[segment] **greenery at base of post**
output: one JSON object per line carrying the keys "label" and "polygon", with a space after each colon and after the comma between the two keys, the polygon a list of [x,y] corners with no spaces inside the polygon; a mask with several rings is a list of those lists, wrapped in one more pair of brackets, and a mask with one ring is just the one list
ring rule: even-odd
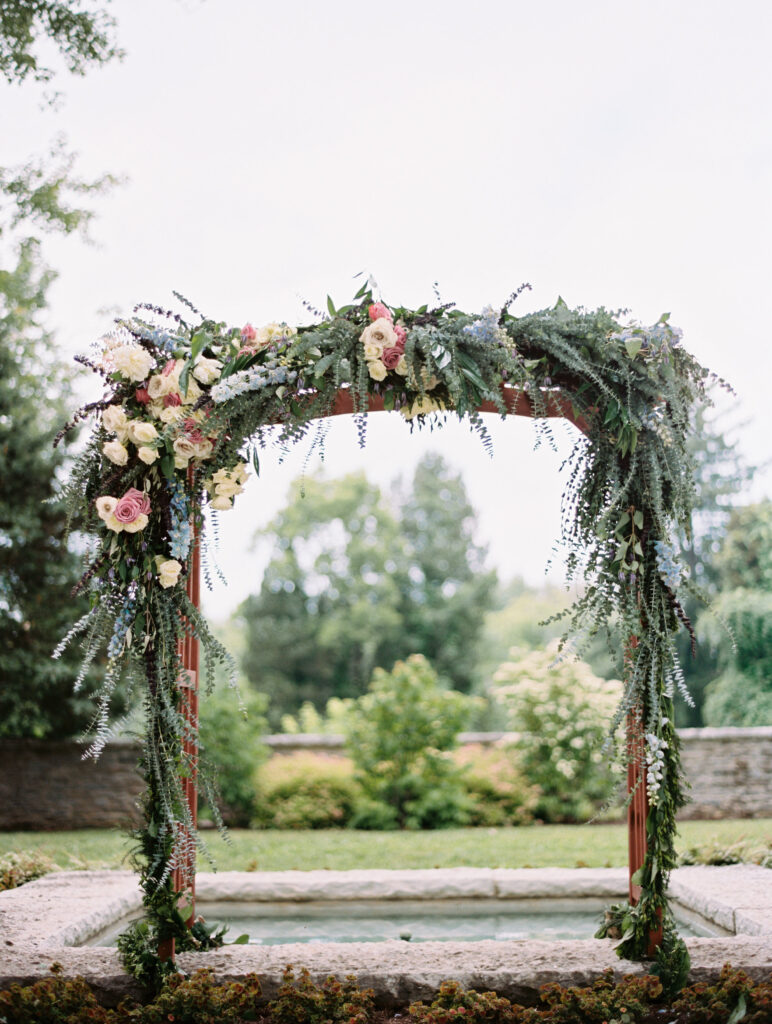
{"label": "greenery at base of post", "polygon": [[[348,305],[338,308],[328,299],[328,314],[315,324],[233,328],[187,307],[184,316],[146,305],[120,324],[88,362],[103,384],[102,396],[75,417],[98,416],[89,445],[69,477],[69,510],[94,538],[82,584],[91,594],[92,607],[67,638],[84,634],[87,661],[106,646],[108,654],[95,753],[106,736],[110,696],[125,663],[135,667],[149,720],[145,756],[152,791],[144,846],[146,910],[159,929],[169,927],[166,884],[173,867],[171,850],[192,843],[188,812],[181,798],[180,773],[190,770],[181,752],[186,726],[178,701],[179,644],[192,630],[202,641],[205,676],[225,654],[183,589],[190,569],[191,519],[201,523],[204,509],[226,513],[245,484],[250,460],[258,471],[261,448],[272,440],[285,447],[307,437],[313,422],[332,414],[343,388],[355,413],[360,442],[366,438],[365,414],[375,401],[401,414],[412,427],[438,427],[450,415],[466,419],[488,449],[491,443],[478,409],[487,403],[504,417],[512,400],[530,408],[543,435],[548,414],[562,413],[582,424],[587,436],[578,439],[569,461],[562,520],[569,578],[587,581],[575,605],[562,616],[566,631],[578,637],[579,655],[600,631],[616,649],[629,645],[624,694],[611,724],[612,735],[634,714],[644,731],[648,792],[660,828],[649,832],[649,852],[642,879],[641,920],[646,926],[666,902],[664,881],[671,862],[676,808],[684,798],[672,722],[672,695],[685,689],[674,639],[680,627],[692,631],[680,598],[690,588],[672,538],[688,526],[695,497],[688,437],[694,406],[709,400],[706,389],[715,379],[686,352],[666,315],[651,327],[622,323],[607,311],[570,310],[561,299],[553,308],[517,317],[508,312],[517,292],[500,307],[471,316],[446,303],[413,310],[376,301],[368,281]],[[625,945],[628,956],[645,954],[638,932]]]}

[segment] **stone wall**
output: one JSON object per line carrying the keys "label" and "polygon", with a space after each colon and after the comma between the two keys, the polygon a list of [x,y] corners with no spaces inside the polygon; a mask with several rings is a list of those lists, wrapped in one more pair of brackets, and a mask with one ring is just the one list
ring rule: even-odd
{"label": "stone wall", "polygon": [[[0,829],[63,829],[122,826],[136,817],[136,802],[143,788],[136,767],[138,748],[130,741],[114,741],[103,752],[98,762],[81,759],[85,747],[74,742],[48,742],[32,740],[0,740]],[[712,819],[772,816],[772,727],[751,728],[689,729],[680,731],[685,774],[691,785],[691,803],[680,813],[683,819]],[[324,751],[332,755],[343,755],[343,737],[314,735],[278,736],[265,738],[275,755],[302,750]],[[507,741],[505,733],[461,735],[462,742],[490,744]]]}

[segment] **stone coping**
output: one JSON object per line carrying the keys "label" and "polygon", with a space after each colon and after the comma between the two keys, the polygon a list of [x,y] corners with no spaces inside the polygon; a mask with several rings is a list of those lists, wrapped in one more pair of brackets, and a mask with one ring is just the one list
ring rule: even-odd
{"label": "stone coping", "polygon": [[[219,981],[234,980],[254,971],[260,976],[266,998],[274,997],[286,963],[307,967],[318,982],[329,974],[355,974],[360,985],[374,988],[380,1006],[394,1006],[433,994],[443,980],[454,978],[467,987],[493,989],[521,1002],[534,1002],[540,986],[554,980],[564,984],[588,984],[607,968],[617,976],[645,973],[646,966],[618,960],[610,940],[559,941],[514,940],[506,941],[406,943],[402,942],[293,944],[273,946],[233,946],[204,954],[182,954],[177,960],[184,971],[210,966]],[[51,962],[60,962],[66,976],[82,975],[106,1003],[113,1004],[127,994],[140,995],[136,983],[122,972],[116,950],[77,946],[121,918],[138,910],[141,904],[136,875],[122,871],[57,872],[0,895],[0,989],[14,983],[29,983],[47,974]],[[456,869],[417,871],[291,872],[199,874],[197,887],[201,899],[303,900],[381,898],[385,899],[530,898],[537,896],[599,896],[620,899],[626,887],[626,869]],[[714,981],[727,961],[761,981],[772,972],[772,871],[751,864],[722,867],[688,867],[673,871],[671,893],[678,901],[739,934],[722,939],[686,939],[692,959],[691,981]]]}

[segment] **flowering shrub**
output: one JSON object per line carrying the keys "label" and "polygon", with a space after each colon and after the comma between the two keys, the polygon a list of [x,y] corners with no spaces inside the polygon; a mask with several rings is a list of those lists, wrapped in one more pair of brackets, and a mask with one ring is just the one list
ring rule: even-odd
{"label": "flowering shrub", "polygon": [[507,661],[496,671],[494,696],[506,706],[510,729],[520,734],[517,745],[525,775],[540,790],[533,813],[545,820],[554,822],[586,819],[613,793],[614,781],[611,765],[615,751],[603,749],[608,736],[607,724],[621,698],[622,683],[597,678],[586,663],[559,657],[555,643],[546,650],[526,652],[513,648]]}
{"label": "flowering shrub", "polygon": [[0,892],[15,888],[57,869],[57,865],[47,856],[37,851],[20,851],[18,852],[10,852],[0,856]]}
{"label": "flowering shrub", "polygon": [[283,829],[305,829],[345,827],[350,825],[362,792],[353,777],[353,765],[348,759],[303,752],[288,755],[276,755],[258,770],[256,783],[258,795],[253,824],[259,827]]}

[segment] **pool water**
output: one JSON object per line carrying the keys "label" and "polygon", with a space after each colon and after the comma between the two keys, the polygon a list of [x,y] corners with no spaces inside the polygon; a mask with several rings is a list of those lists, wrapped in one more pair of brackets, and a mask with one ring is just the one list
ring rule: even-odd
{"label": "pool water", "polygon": [[[228,925],[226,943],[245,933],[249,934],[249,944],[264,945],[291,943],[406,941],[414,942],[537,939],[547,941],[565,939],[591,939],[598,927],[606,901],[599,898],[552,899],[539,898],[510,900],[496,899],[393,901],[380,900],[242,903],[229,902],[199,903],[197,910],[208,922]],[[679,931],[686,936],[715,936],[708,922],[688,923],[679,921]],[[112,945],[125,922],[91,941],[101,945]]]}

